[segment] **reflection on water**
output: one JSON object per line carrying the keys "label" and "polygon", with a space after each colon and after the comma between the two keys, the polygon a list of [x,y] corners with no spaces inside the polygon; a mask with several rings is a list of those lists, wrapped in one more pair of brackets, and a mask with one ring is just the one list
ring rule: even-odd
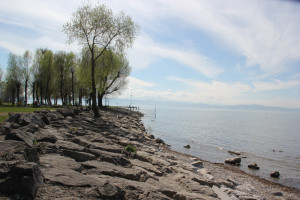
{"label": "reflection on water", "polygon": [[[209,110],[193,108],[175,108],[157,107],[157,118],[154,120],[153,109],[146,109],[141,110],[145,115],[143,119],[145,126],[156,136],[166,141],[174,150],[193,155],[212,162],[218,162],[223,163],[226,158],[232,157],[227,150],[243,152],[242,156],[248,157],[243,159],[241,169],[272,181],[295,187],[300,188],[300,112],[266,111],[249,111],[227,110]],[[255,161],[260,167],[259,171],[248,170],[247,165]],[[276,170],[280,171],[281,176],[278,180],[270,178],[269,173]],[[183,146],[190,143],[192,149],[184,149]]]}

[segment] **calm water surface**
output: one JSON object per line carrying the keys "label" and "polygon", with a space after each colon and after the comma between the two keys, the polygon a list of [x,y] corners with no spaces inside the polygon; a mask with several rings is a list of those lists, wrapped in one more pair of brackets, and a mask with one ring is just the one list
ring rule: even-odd
{"label": "calm water surface", "polygon": [[[154,114],[154,108],[146,108],[141,110],[145,114],[143,121],[148,131],[157,137],[163,139],[166,143],[170,144],[172,149],[181,152],[196,156],[202,159],[213,162],[223,163],[226,158],[232,157],[227,150],[243,152],[242,156],[248,157],[243,159],[240,168],[248,173],[254,174],[266,179],[300,189],[300,112],[284,111],[262,111],[218,110],[194,108],[156,107],[156,120]],[[248,169],[247,165],[254,162],[260,166],[260,170],[256,171]],[[279,179],[270,178],[270,172],[279,170],[281,175]],[[192,148],[186,149],[182,147],[188,143]]]}

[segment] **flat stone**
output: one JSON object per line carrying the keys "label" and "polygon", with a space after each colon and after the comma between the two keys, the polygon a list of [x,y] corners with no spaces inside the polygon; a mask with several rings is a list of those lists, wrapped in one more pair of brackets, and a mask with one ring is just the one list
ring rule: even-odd
{"label": "flat stone", "polygon": [[91,160],[95,160],[97,159],[95,155],[88,153],[84,152],[76,151],[65,149],[62,150],[62,151],[65,156],[72,158],[75,160],[79,162],[83,162]]}
{"label": "flat stone", "polygon": [[124,158],[124,155],[122,154],[115,153],[103,151],[95,149],[87,149],[87,152],[92,154],[96,156],[99,160],[112,163],[116,165],[127,166],[131,164],[131,163],[128,159]]}
{"label": "flat stone", "polygon": [[45,179],[47,183],[63,185],[63,186],[82,187],[90,187],[94,185],[97,185],[97,181],[76,171],[68,169],[60,168],[43,168],[42,171]]}
{"label": "flat stone", "polygon": [[190,164],[193,166],[199,168],[203,168],[203,163],[200,161],[194,161],[194,162]]}
{"label": "flat stone", "polygon": [[44,168],[56,168],[69,169],[77,171],[80,171],[81,167],[81,165],[73,159],[68,157],[62,156],[58,154],[43,154],[40,158],[40,163],[43,169]]}
{"label": "flat stone", "polygon": [[28,132],[24,132],[16,131],[17,132],[12,132],[8,133],[5,137],[5,140],[11,140],[24,141],[27,145],[32,147],[33,145],[34,136],[33,134]]}
{"label": "flat stone", "polygon": [[111,176],[119,177],[131,180],[140,181],[145,181],[146,173],[143,171],[138,170],[134,169],[121,167],[113,164],[112,163],[95,161],[89,161],[81,163],[83,167],[87,168],[88,169],[86,173],[89,174],[96,174],[98,173],[106,175]]}

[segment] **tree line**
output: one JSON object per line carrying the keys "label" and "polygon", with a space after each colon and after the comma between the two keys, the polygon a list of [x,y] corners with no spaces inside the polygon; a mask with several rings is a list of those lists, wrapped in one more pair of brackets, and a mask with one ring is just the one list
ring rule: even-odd
{"label": "tree line", "polygon": [[[91,93],[92,89],[90,71],[91,66],[90,59],[91,55],[85,46],[79,55],[69,52],[59,51],[54,53],[50,50],[40,48],[36,50],[34,54],[27,50],[23,55],[17,55],[11,52],[9,56],[5,76],[0,71],[1,89],[1,100],[12,103],[12,105],[26,105],[30,96],[32,102],[49,105],[57,105],[59,99],[63,105],[83,105],[82,98],[88,99],[91,106]],[[130,68],[128,60],[124,55],[110,50],[106,50],[101,58],[96,62],[95,73],[97,90],[97,100],[98,106],[102,106],[102,100],[107,95],[119,94],[126,85],[126,78],[130,73]],[[97,51],[102,50],[98,47]]]}
{"label": "tree line", "polygon": [[[61,51],[53,53],[51,50],[39,48],[35,52],[34,56],[27,50],[21,57],[10,52],[5,79],[1,85],[3,98],[11,101],[14,106],[15,101],[20,104],[20,94],[24,94],[24,101],[27,102],[28,94],[28,90],[31,95],[33,102],[37,102],[44,104],[56,104],[59,98],[63,105],[74,104],[82,105],[82,97],[89,97],[89,103],[92,107],[95,117],[100,117],[97,106],[102,106],[102,99],[107,95],[119,94],[126,85],[126,78],[130,73],[129,63],[125,55],[125,50],[133,45],[136,36],[139,30],[139,26],[132,21],[131,17],[122,12],[115,14],[109,8],[104,5],[100,4],[93,6],[88,3],[83,3],[73,14],[70,20],[64,24],[62,30],[68,36],[68,43],[78,42],[82,47],[80,55],[75,55],[74,53]],[[2,78],[3,73],[0,72],[0,81]]]}

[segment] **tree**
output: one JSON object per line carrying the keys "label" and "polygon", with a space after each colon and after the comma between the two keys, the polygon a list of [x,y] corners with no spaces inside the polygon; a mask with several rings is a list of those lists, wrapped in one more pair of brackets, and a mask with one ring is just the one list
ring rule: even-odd
{"label": "tree", "polygon": [[100,61],[101,61],[99,67],[99,74],[97,74],[98,98],[98,106],[102,107],[102,101],[104,96],[109,95],[113,95],[121,92],[123,88],[127,85],[127,79],[126,79],[129,75],[131,70],[129,66],[129,63],[125,56],[111,51],[106,51],[106,52]]}
{"label": "tree", "polygon": [[26,50],[24,54],[22,59],[23,71],[25,82],[25,89],[24,87],[25,91],[25,102],[27,105],[27,98],[28,84],[30,75],[29,74],[29,68],[31,63],[32,57],[32,56],[29,50]]}
{"label": "tree", "polygon": [[[139,29],[139,28],[132,20],[130,16],[126,16],[124,12],[122,12],[117,15],[113,15],[112,11],[104,5],[98,4],[93,7],[87,4],[78,8],[76,12],[72,16],[71,20],[65,24],[64,23],[63,30],[68,37],[70,44],[76,40],[81,44],[87,46],[91,54],[91,68],[92,90],[92,107],[95,117],[100,117],[96,102],[96,94],[95,71],[96,62],[103,54],[107,49],[112,49],[117,50],[122,52],[125,48],[131,47]],[[101,52],[96,52],[96,45],[102,48]]]}
{"label": "tree", "polygon": [[15,99],[15,91],[17,94],[17,102],[19,106],[21,104],[20,99],[20,93],[21,85],[23,77],[23,72],[21,66],[21,58],[18,56],[12,53],[9,54],[9,55],[7,71],[6,76],[6,90],[11,92],[11,98],[12,104],[14,107]]}

